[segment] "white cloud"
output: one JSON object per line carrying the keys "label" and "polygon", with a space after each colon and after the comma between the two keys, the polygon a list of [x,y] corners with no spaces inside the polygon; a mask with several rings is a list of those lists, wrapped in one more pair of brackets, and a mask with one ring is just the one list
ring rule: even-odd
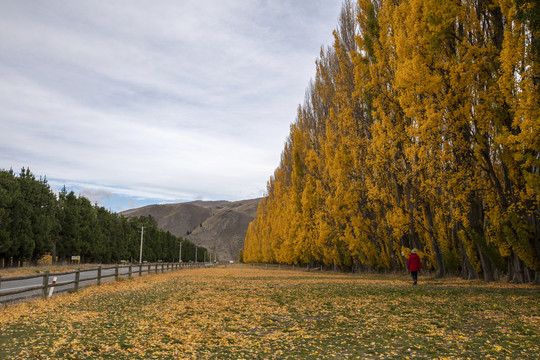
{"label": "white cloud", "polygon": [[193,1],[40,1],[26,2],[6,0],[0,3],[0,78],[5,85],[0,90],[0,168],[29,166],[34,173],[81,187],[94,185],[92,196],[102,191],[134,197],[160,199],[237,199],[259,196],[264,192],[267,180],[277,165],[290,124],[295,119],[297,104],[302,103],[304,91],[315,70],[314,64],[320,46],[331,42],[331,32],[336,24],[341,1]]}
{"label": "white cloud", "polygon": [[100,188],[98,189],[84,188],[80,191],[80,195],[85,197],[91,201],[91,203],[101,203],[105,200],[110,198],[113,197],[113,193],[110,191]]}

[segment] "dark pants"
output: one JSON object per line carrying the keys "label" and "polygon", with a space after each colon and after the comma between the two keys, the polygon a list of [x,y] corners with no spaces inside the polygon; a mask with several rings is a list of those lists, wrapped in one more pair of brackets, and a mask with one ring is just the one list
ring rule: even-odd
{"label": "dark pants", "polygon": [[417,282],[418,274],[418,271],[411,271],[411,274],[414,284],[418,283]]}

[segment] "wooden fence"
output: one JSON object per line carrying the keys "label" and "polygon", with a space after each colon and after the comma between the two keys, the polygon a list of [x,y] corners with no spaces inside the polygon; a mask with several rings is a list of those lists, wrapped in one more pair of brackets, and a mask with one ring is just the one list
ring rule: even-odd
{"label": "wooden fence", "polygon": [[[121,280],[122,276],[130,278],[135,275],[142,276],[144,272],[149,274],[153,271],[154,273],[176,270],[183,268],[199,267],[211,265],[206,263],[151,263],[139,265],[117,265],[105,267],[99,266],[97,268],[85,269],[78,268],[72,271],[50,273],[48,270],[43,273],[30,275],[4,277],[0,275],[0,303],[3,297],[10,296],[40,290],[42,298],[47,298],[49,289],[62,286],[73,285],[72,291],[77,292],[82,282],[96,281],[97,286],[101,285],[103,279],[111,277],[115,277],[115,281]],[[2,290],[2,283],[25,280],[35,279],[36,278],[43,278],[39,285],[34,285]],[[75,275],[73,280],[51,283],[51,278],[69,275]],[[81,279],[81,273],[96,271],[96,276]],[[102,274],[102,270],[109,270],[114,269],[113,274]],[[127,272],[121,273],[120,269],[128,268]]]}

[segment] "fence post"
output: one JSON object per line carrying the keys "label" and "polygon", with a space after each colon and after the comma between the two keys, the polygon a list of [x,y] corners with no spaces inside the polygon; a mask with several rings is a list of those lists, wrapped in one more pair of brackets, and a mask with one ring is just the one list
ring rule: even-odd
{"label": "fence post", "polygon": [[119,281],[119,268],[117,263],[115,266],[115,281]]}
{"label": "fence post", "polygon": [[164,271],[164,265],[162,262],[161,269],[162,274]]}
{"label": "fence post", "polygon": [[78,292],[79,288],[80,276],[80,267],[76,268],[75,279],[75,286],[74,291],[77,292]]}
{"label": "fence post", "polygon": [[2,277],[0,274],[0,288],[1,290]]}
{"label": "fence post", "polygon": [[57,277],[53,277],[52,280],[52,285],[49,289],[47,298],[51,298],[54,290],[55,288],[54,284],[55,286],[57,279]]}
{"label": "fence post", "polygon": [[139,263],[139,277],[142,276],[142,264]]}
{"label": "fence post", "polygon": [[101,285],[101,270],[102,270],[101,266],[98,266],[97,275],[97,284],[98,286]]}
{"label": "fence post", "polygon": [[129,267],[129,278],[133,277],[132,276],[132,265],[130,262]]}
{"label": "fence post", "polygon": [[47,297],[47,293],[49,277],[49,272],[47,269],[44,273],[43,278],[43,289],[42,296],[43,294],[43,299],[46,299]]}
{"label": "fence post", "polygon": [[148,276],[151,272],[151,266],[149,263],[148,268]]}

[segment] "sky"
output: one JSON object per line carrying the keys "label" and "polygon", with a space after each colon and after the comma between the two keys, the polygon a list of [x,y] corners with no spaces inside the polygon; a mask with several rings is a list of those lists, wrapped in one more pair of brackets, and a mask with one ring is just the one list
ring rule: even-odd
{"label": "sky", "polygon": [[285,142],[310,80],[315,74],[315,63],[322,47],[331,44],[343,0],[34,0],[1,0],[0,8],[0,169],[12,169],[18,173],[22,167],[29,168],[36,177],[44,176],[55,193],[63,186],[114,212],[150,204],[205,200],[238,200],[256,198],[265,195],[267,182],[278,165]]}

